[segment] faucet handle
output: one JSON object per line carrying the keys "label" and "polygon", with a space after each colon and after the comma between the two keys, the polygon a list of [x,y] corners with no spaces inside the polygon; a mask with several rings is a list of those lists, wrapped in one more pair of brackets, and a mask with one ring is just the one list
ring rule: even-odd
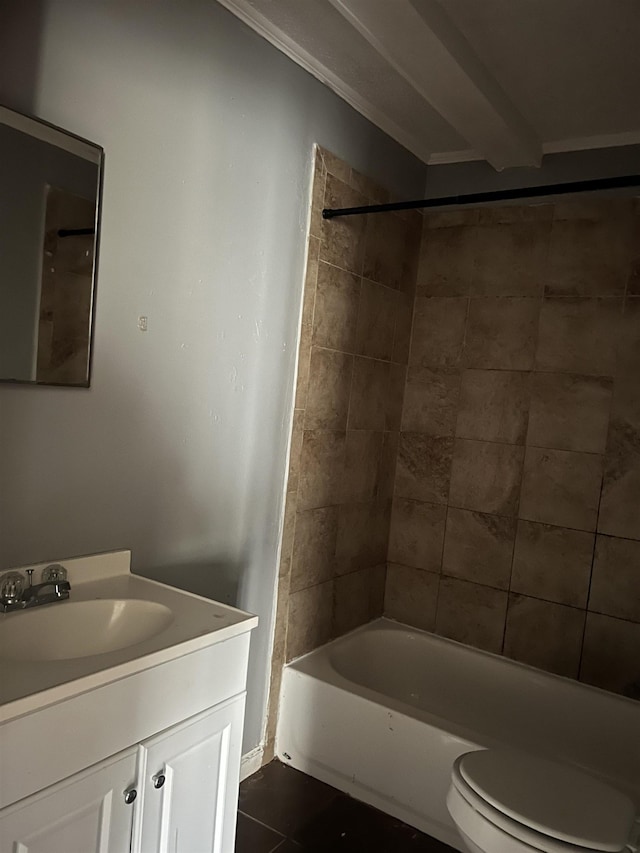
{"label": "faucet handle", "polygon": [[51,564],[44,569],[42,575],[42,582],[58,582],[67,580],[67,570],[60,564]]}
{"label": "faucet handle", "polygon": [[3,604],[8,605],[14,604],[19,601],[22,595],[24,587],[24,577],[20,572],[14,571],[10,571],[0,577],[0,599]]}

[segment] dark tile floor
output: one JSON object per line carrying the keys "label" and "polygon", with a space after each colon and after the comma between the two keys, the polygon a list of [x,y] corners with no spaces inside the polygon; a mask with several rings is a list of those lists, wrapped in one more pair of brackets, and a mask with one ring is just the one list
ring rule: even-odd
{"label": "dark tile floor", "polygon": [[242,783],[240,789],[236,853],[370,853],[456,853],[450,847],[375,809],[356,800],[317,780],[274,760]]}

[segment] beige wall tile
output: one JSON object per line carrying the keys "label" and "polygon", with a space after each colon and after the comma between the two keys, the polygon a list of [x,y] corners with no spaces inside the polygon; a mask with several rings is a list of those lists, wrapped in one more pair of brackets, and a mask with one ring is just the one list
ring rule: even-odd
{"label": "beige wall tile", "polygon": [[433,437],[417,433],[400,433],[396,475],[395,492],[396,496],[446,505],[448,495],[453,445],[453,439],[444,437]]}
{"label": "beige wall tile", "polygon": [[616,341],[621,319],[622,299],[572,298],[545,298],[543,302],[540,318],[536,364],[539,370],[603,376],[610,376],[614,373]]}
{"label": "beige wall tile", "polygon": [[640,624],[630,622],[594,613],[588,613],[586,624],[580,680],[605,689],[622,693],[629,690],[635,683],[637,691],[638,673],[638,650],[640,646]]}
{"label": "beige wall tile", "polygon": [[449,499],[450,506],[507,516],[517,515],[524,451],[523,447],[495,443],[456,439],[454,451]]}
{"label": "beige wall tile", "polygon": [[293,417],[291,443],[287,484],[287,492],[292,492],[297,491],[299,482],[300,460],[303,436],[304,416],[304,409],[295,409]]}
{"label": "beige wall tile", "polygon": [[598,525],[598,531],[604,534],[635,539],[640,539],[640,430],[635,429],[627,422],[616,420],[610,424],[609,436]]}
{"label": "beige wall tile", "polygon": [[470,299],[464,355],[464,364],[470,368],[513,370],[528,370],[533,367],[536,345],[540,300],[531,298],[487,298]]}
{"label": "beige wall tile", "polygon": [[625,218],[633,214],[635,207],[633,198],[601,199],[590,197],[585,197],[571,200],[559,201],[554,205],[554,221],[580,219],[596,222],[606,220]]}
{"label": "beige wall tile", "polygon": [[318,150],[324,166],[328,174],[335,176],[347,184],[351,185],[352,171],[350,165],[325,148],[319,146]]}
{"label": "beige wall tile", "polygon": [[393,498],[396,470],[396,464],[398,455],[399,435],[397,432],[385,432],[383,438],[379,462],[377,497],[378,500],[386,500]]}
{"label": "beige wall tile", "polygon": [[445,506],[398,498],[394,498],[389,539],[388,561],[439,573],[441,567],[446,513]]}
{"label": "beige wall tile", "polygon": [[588,610],[640,623],[640,542],[626,539],[622,539],[598,535],[597,540],[589,600]]}
{"label": "beige wall tile", "polygon": [[375,619],[381,617],[384,611],[384,601],[386,581],[386,576],[387,568],[385,562],[369,570],[369,591],[370,619]]}
{"label": "beige wall tile", "polygon": [[509,586],[516,523],[513,519],[448,507],[447,515],[442,572],[447,575],[506,590]]}
{"label": "beige wall tile", "polygon": [[605,451],[611,401],[612,384],[609,379],[569,374],[533,373],[531,387],[532,391],[527,438],[527,443],[539,447],[600,453]]}
{"label": "beige wall tile", "polygon": [[519,661],[559,675],[577,679],[585,620],[585,611],[520,595],[510,595],[507,616],[504,646],[504,654]]}
{"label": "beige wall tile", "polygon": [[384,615],[417,628],[429,631],[434,630],[438,589],[439,575],[419,569],[389,563],[387,567],[384,607]]}
{"label": "beige wall tile", "polygon": [[352,273],[320,261],[318,268],[317,285],[315,293],[315,304],[313,338],[314,344],[346,352],[354,352],[356,344],[356,333],[360,294],[360,278]]}
{"label": "beige wall tile", "polygon": [[408,432],[418,432],[436,436],[452,436],[455,430],[460,384],[459,372],[454,369],[409,366],[404,394],[402,421],[402,430]]}
{"label": "beige wall tile", "polygon": [[595,538],[593,533],[520,520],[518,524],[511,579],[511,591],[581,608],[586,608]]}
{"label": "beige wall tile", "polygon": [[633,215],[630,210],[627,216],[595,220],[587,219],[556,220],[553,224],[549,249],[546,285],[546,292],[552,295],[565,296],[615,296],[624,294],[634,250],[634,228]]}
{"label": "beige wall tile", "polygon": [[352,168],[351,172],[350,185],[367,197],[369,203],[374,204],[384,204],[389,202],[389,191],[370,177],[363,175]]}
{"label": "beige wall tile", "polygon": [[529,409],[529,375],[523,372],[476,370],[467,370],[462,373],[460,404],[455,432],[458,437],[515,444],[523,444],[526,432]]}
{"label": "beige wall tile", "polygon": [[[625,411],[629,409],[629,404],[632,403],[632,410],[635,414],[634,421],[640,422],[640,404],[633,393],[636,389],[634,381],[640,368],[640,298],[627,296],[624,306],[621,322],[616,330],[616,400],[618,410],[622,404]],[[619,401],[621,389],[632,394],[625,393]],[[639,226],[639,246],[638,251],[640,256],[640,223]]]}
{"label": "beige wall tile", "polygon": [[603,458],[599,455],[557,450],[550,450],[528,447],[526,453],[519,516],[524,519],[589,531],[595,530],[602,477]]}
{"label": "beige wall tile", "polygon": [[333,580],[322,584],[304,589],[292,594],[289,599],[289,620],[287,634],[287,661],[306,653],[331,640],[332,628],[333,602]]}
{"label": "beige wall tile", "polygon": [[[278,567],[278,578],[287,578],[287,581],[290,577],[292,557],[286,557],[281,555]],[[288,590],[287,595],[288,597]]]}
{"label": "beige wall tile", "polygon": [[298,370],[296,384],[295,402],[294,403],[296,409],[304,409],[306,405],[307,401],[309,381],[309,370],[311,351],[312,327],[308,326],[302,326],[301,330],[298,359]]}
{"label": "beige wall tile", "polygon": [[353,368],[353,356],[336,351],[313,346],[311,352],[309,386],[305,418],[305,429],[320,429],[339,430],[346,429]]}
{"label": "beige wall tile", "polygon": [[338,528],[338,507],[332,506],[303,511],[297,513],[290,582],[290,593],[330,580],[335,575],[336,559],[336,548]]}
{"label": "beige wall tile", "polygon": [[372,569],[364,569],[336,578],[334,586],[333,636],[340,636],[371,620],[371,599]]}
{"label": "beige wall tile", "polygon": [[[353,216],[326,220],[322,220],[321,231],[320,259],[361,276],[364,253],[366,216]],[[366,198],[333,175],[327,174],[324,202],[324,208],[338,208],[360,206],[367,203]]]}
{"label": "beige wall tile", "polygon": [[317,237],[310,236],[309,241],[306,274],[303,294],[302,321],[303,326],[312,326],[314,321],[314,313],[318,272],[320,241]]}
{"label": "beige wall tile", "polygon": [[457,579],[442,577],[439,590],[435,629],[437,634],[495,653],[501,653],[507,605],[507,592]]}
{"label": "beige wall tile", "polygon": [[412,292],[415,281],[415,267],[413,263],[411,241],[412,237],[410,225],[398,216],[392,213],[386,214],[373,214],[367,217],[366,244],[363,271],[365,278],[381,283],[397,290]]}
{"label": "beige wall tile", "polygon": [[298,495],[298,510],[302,510],[336,504],[340,502],[344,472],[346,436],[344,432],[318,431],[305,430],[301,456],[300,484]]}
{"label": "beige wall tile", "polygon": [[550,221],[534,221],[527,222],[498,223],[479,228],[473,273],[469,294],[477,296],[542,296],[545,277],[545,264],[551,226]]}
{"label": "beige wall tile", "polygon": [[385,429],[395,431],[400,429],[406,381],[407,369],[404,365],[389,363],[388,386],[386,392],[385,421]]}
{"label": "beige wall tile", "polygon": [[413,365],[440,367],[456,367],[460,362],[463,349],[468,306],[468,300],[461,298],[432,298],[416,297],[409,362]]}
{"label": "beige wall tile", "polygon": [[459,209],[437,210],[432,210],[426,209],[424,215],[424,225],[425,229],[446,228],[477,225],[479,221],[480,208],[457,208]]}
{"label": "beige wall tile", "polygon": [[422,296],[463,296],[468,294],[472,278],[478,237],[477,227],[463,226],[435,229],[425,229],[423,236],[417,283],[417,295]]}
{"label": "beige wall tile", "polygon": [[640,373],[640,299],[627,297],[622,326],[618,333],[617,366],[606,454],[604,480],[598,525],[599,532],[620,537],[640,539],[640,395],[638,381]]}
{"label": "beige wall tile", "polygon": [[397,306],[396,321],[394,332],[394,340],[392,358],[393,361],[404,365],[408,363],[410,349],[411,333],[413,318],[413,297],[404,294],[400,294],[399,301]]}
{"label": "beige wall tile", "polygon": [[[636,297],[640,295],[640,253],[638,253],[633,261],[631,265],[630,274],[627,283],[627,297],[632,296]],[[637,231],[640,233],[640,215],[637,217],[638,221]],[[640,243],[640,240],[636,240],[636,244]]]}
{"label": "beige wall tile", "polygon": [[281,547],[281,558],[289,561],[292,555],[294,539],[295,526],[297,510],[297,493],[292,491],[287,493],[285,505],[283,525],[283,531]]}
{"label": "beige wall tile", "polygon": [[373,501],[377,495],[378,477],[383,437],[381,432],[360,431],[348,430],[346,440],[345,463],[343,475],[341,502]]}
{"label": "beige wall tile", "polygon": [[407,235],[404,249],[407,263],[401,284],[401,291],[414,299],[416,292],[424,220],[420,211],[405,211],[398,214],[407,222]]}
{"label": "beige wall tile", "polygon": [[340,575],[370,567],[386,562],[386,555],[391,513],[390,501],[342,504],[339,508],[339,517],[336,556],[336,573]]}
{"label": "beige wall tile", "polygon": [[393,353],[394,338],[396,317],[400,302],[400,294],[386,286],[363,279],[362,284],[358,318],[356,348],[357,352],[362,355],[380,359],[390,360]]}
{"label": "beige wall tile", "polygon": [[320,152],[316,150],[312,191],[311,213],[310,226],[310,235],[320,238],[322,233],[322,211],[324,207],[324,201],[326,178],[326,169]]}
{"label": "beige wall tile", "polygon": [[478,209],[478,224],[483,225],[493,225],[523,223],[548,222],[553,221],[554,208],[553,204],[539,204],[533,203],[528,205],[524,202],[500,207],[483,207]]}
{"label": "beige wall tile", "polygon": [[274,643],[271,664],[271,678],[269,688],[268,721],[267,725],[265,750],[272,750],[275,739],[275,734],[278,715],[282,672],[282,668],[286,660],[286,643],[289,599],[288,590],[282,588],[282,578],[278,587],[277,609],[274,634]]}
{"label": "beige wall tile", "polygon": [[349,429],[384,431],[386,425],[388,404],[387,397],[389,385],[389,363],[374,359],[356,356],[354,362],[353,378],[350,397],[348,425]]}

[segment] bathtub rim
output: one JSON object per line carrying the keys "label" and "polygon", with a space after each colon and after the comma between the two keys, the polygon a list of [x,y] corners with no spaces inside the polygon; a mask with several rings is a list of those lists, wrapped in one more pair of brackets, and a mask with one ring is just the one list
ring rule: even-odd
{"label": "bathtub rim", "polygon": [[[591,764],[587,753],[582,760],[576,757],[558,757],[552,741],[549,747],[529,744],[523,745],[514,737],[508,734],[500,738],[494,733],[449,719],[348,678],[336,670],[331,658],[331,650],[359,635],[373,630],[422,635],[437,646],[455,649],[467,656],[489,660],[489,665],[515,669],[536,680],[553,681],[561,689],[584,695],[586,690],[603,702],[616,704],[626,712],[632,711],[640,715],[640,702],[577,680],[544,671],[530,665],[404,624],[386,617],[379,617],[289,662],[285,668],[328,684],[342,693],[354,696],[366,703],[385,707],[391,712],[420,722],[445,732],[458,739],[475,744],[480,748],[509,748],[515,751],[538,752],[550,759],[569,764],[582,771],[626,792],[640,806],[640,785],[623,774],[615,775]],[[283,677],[281,688],[280,705],[282,704],[286,685]],[[276,734],[276,754],[279,754],[279,725]]]}
{"label": "bathtub rim", "polygon": [[[368,690],[386,698],[386,694],[347,678],[337,671],[330,658],[330,651],[344,642],[372,629],[421,635],[429,638],[429,642],[446,647],[453,647],[473,655],[492,660],[500,664],[528,673],[530,677],[536,677],[545,680],[550,679],[566,688],[589,691],[602,698],[620,703],[629,708],[636,708],[640,713],[640,701],[577,679],[544,670],[529,664],[486,650],[478,648],[424,629],[414,627],[386,616],[381,616],[354,629],[310,651],[291,659],[284,666],[314,675],[316,659],[324,655],[336,679],[348,684],[356,684],[361,690]],[[405,702],[407,708],[415,707]],[[310,667],[303,663],[309,661]]]}

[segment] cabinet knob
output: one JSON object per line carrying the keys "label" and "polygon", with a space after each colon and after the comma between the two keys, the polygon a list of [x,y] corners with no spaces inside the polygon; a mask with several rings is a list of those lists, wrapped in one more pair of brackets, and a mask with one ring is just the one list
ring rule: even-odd
{"label": "cabinet knob", "polygon": [[135,800],[137,796],[137,790],[134,788],[130,788],[124,791],[124,799],[126,804],[128,805],[132,804]]}
{"label": "cabinet knob", "polygon": [[152,777],[154,788],[159,789],[164,785],[165,781],[165,776],[162,772]]}

